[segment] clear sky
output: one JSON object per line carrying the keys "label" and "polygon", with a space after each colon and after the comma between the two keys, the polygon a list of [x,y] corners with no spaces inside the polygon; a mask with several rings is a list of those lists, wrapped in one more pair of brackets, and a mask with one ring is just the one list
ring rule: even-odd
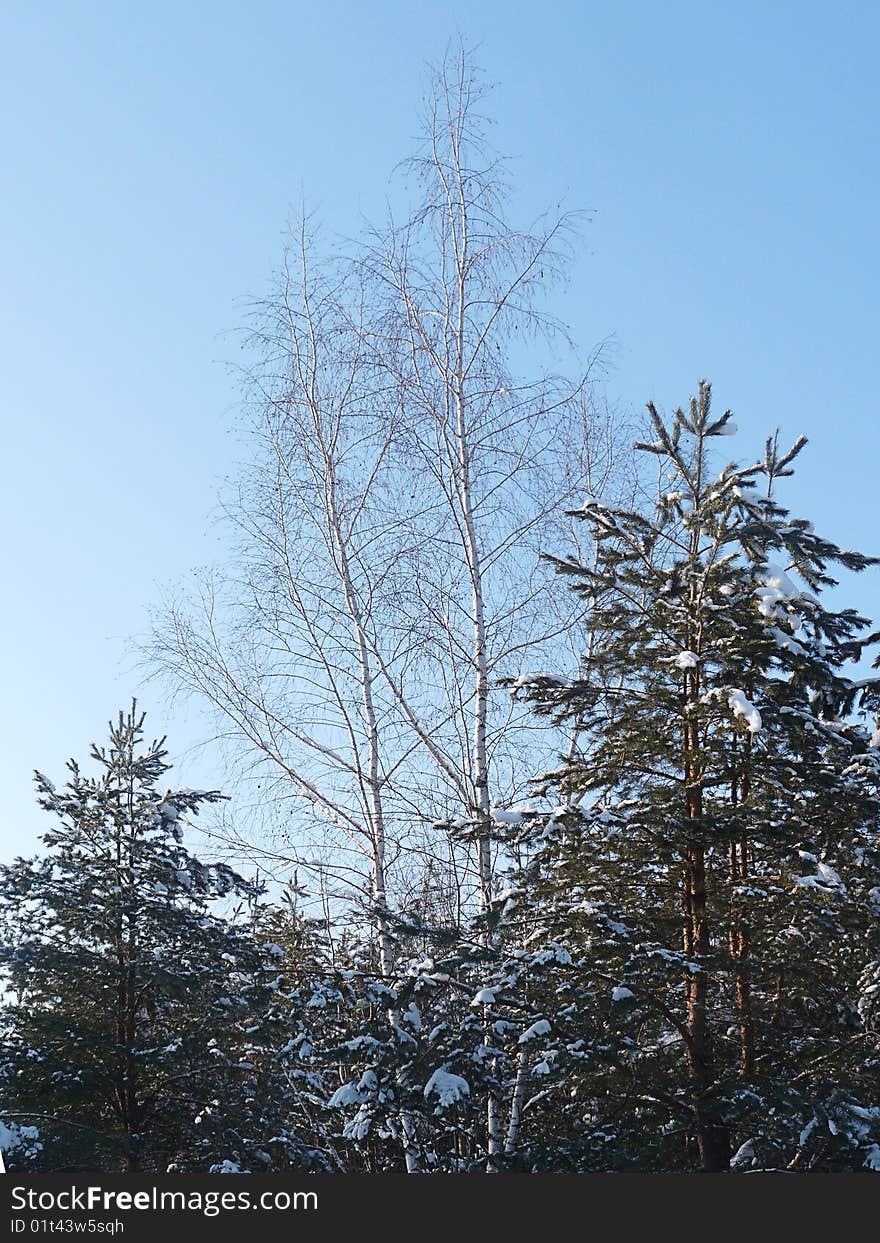
{"label": "clear sky", "polygon": [[[878,425],[873,388],[880,282],[877,237],[880,7],[871,3],[550,1],[342,2],[155,0],[151,3],[5,0],[0,18],[0,112],[3,122],[0,216],[0,411],[2,415],[2,766],[4,857],[34,848],[45,817],[32,802],[31,770],[37,765],[57,781],[67,755],[81,754],[135,691],[181,760],[180,783],[197,786],[217,779],[208,756],[186,752],[204,729],[195,712],[160,711],[157,693],[141,689],[129,648],[164,585],[223,554],[211,516],[220,480],[235,468],[236,340],[249,297],[261,294],[280,255],[285,222],[304,197],[334,231],[354,234],[361,216],[379,218],[393,189],[389,172],[411,149],[426,69],[459,34],[471,45],[496,88],[494,145],[513,156],[524,216],[556,202],[594,212],[569,291],[554,304],[584,347],[613,338],[610,395],[634,410],[651,397],[666,408],[685,401],[702,374],[713,380],[717,404],[734,408],[741,432],[730,448],[751,457],[774,426],[812,439],[788,498],[824,535],[880,553],[877,525]],[[880,615],[880,576],[856,580],[847,602]]]}

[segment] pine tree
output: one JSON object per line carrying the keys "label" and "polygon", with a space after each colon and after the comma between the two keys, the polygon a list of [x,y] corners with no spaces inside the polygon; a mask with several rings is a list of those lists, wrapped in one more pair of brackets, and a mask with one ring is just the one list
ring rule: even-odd
{"label": "pine tree", "polygon": [[855,609],[832,610],[821,601],[835,564],[857,572],[877,562],[818,537],[808,521],[792,519],[774,495],[806,441],[781,454],[772,438],[758,464],[712,471],[712,449],[735,430],[728,413],[712,417],[709,384],[701,383],[697,397],[667,422],[649,405],[655,439],[637,448],[658,460],[662,480],[654,516],[589,502],[579,515],[593,528],[596,562],[556,561],[588,605],[592,649],[577,680],[543,678],[517,687],[538,711],[577,729],[576,749],[541,785],[562,798],[554,813],[532,818],[518,838],[530,855],[519,942],[531,944],[530,987],[545,999],[549,1032],[535,1045],[549,1104],[531,1115],[536,1159],[556,1168],[606,1169],[880,1168],[876,987],[880,866],[880,736],[857,718],[877,706],[878,680],[858,677],[857,661],[876,636]]}
{"label": "pine tree", "polygon": [[[255,888],[223,864],[204,865],[183,846],[183,823],[222,796],[216,791],[163,790],[160,784],[169,767],[162,739],[144,746],[143,717],[134,707],[111,726],[109,745],[91,748],[97,775],[86,776],[72,759],[68,784],[58,791],[44,775],[36,773],[40,805],[57,819],[43,838],[45,853],[0,869],[0,909],[5,989],[2,1023],[6,1038],[2,1062],[3,1116],[40,1129],[39,1166],[47,1169],[206,1170],[226,1162],[245,1168],[277,1122],[257,1068],[266,1044],[281,1045],[285,1016],[277,998],[277,961],[246,925],[223,912],[234,901],[255,898]],[[273,1159],[264,1152],[257,1169]]]}

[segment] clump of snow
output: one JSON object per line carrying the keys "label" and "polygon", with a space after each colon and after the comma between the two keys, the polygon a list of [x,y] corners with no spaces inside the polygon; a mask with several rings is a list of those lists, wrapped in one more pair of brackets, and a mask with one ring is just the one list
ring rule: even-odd
{"label": "clump of snow", "polygon": [[628,987],[618,985],[614,988],[611,996],[612,1002],[616,1003],[632,999],[634,999],[634,994]]}
{"label": "clump of snow", "polygon": [[824,893],[827,891],[819,878],[814,875],[802,877],[795,877],[793,882],[796,887],[805,889],[812,888]]}
{"label": "clump of snow", "polygon": [[748,1165],[753,1163],[755,1156],[755,1147],[753,1139],[749,1139],[742,1144],[732,1158],[730,1164],[730,1169],[740,1169]]}
{"label": "clump of snow", "polygon": [[370,1097],[376,1089],[378,1081],[374,1071],[368,1068],[357,1082],[350,1081],[337,1089],[327,1103],[329,1108],[344,1108],[359,1104]]}
{"label": "clump of snow", "polygon": [[422,1027],[421,1013],[417,1005],[414,1001],[409,1004],[403,1016],[416,1031],[421,1031]]}
{"label": "clump of snow", "polygon": [[755,592],[758,602],[758,608],[761,615],[774,622],[787,613],[787,609],[780,612],[780,606],[802,594],[785,571],[771,563],[767,563]]}
{"label": "clump of snow", "polygon": [[4,1154],[9,1155],[16,1153],[28,1159],[33,1159],[44,1146],[39,1140],[39,1131],[37,1127],[32,1125],[21,1125],[15,1122],[5,1123],[0,1118],[0,1158]]}
{"label": "clump of snow", "polygon": [[747,698],[743,691],[736,689],[731,689],[728,693],[728,703],[735,717],[743,717],[751,734],[757,734],[762,728],[762,719],[759,711]]}
{"label": "clump of snow", "polygon": [[823,883],[829,886],[837,888],[844,888],[843,882],[838,872],[827,864],[820,861],[817,864],[817,871],[819,876]]}
{"label": "clump of snow", "polygon": [[551,1029],[550,1023],[545,1019],[540,1019],[535,1022],[524,1032],[519,1037],[518,1044],[524,1044],[530,1040],[549,1033]]}
{"label": "clump of snow", "polygon": [[423,1093],[426,1099],[433,1093],[438,1096],[441,1107],[446,1107],[457,1103],[470,1094],[470,1087],[465,1079],[441,1067],[434,1071],[424,1088]]}
{"label": "clump of snow", "polygon": [[771,627],[770,632],[777,646],[782,650],[786,650],[800,656],[807,657],[808,653],[804,647],[788,633],[776,627]]}
{"label": "clump of snow", "polygon": [[753,487],[747,485],[741,484],[734,486],[731,490],[734,496],[748,504],[755,505],[767,499]]}
{"label": "clump of snow", "polygon": [[547,685],[565,686],[565,679],[556,674],[546,671],[523,671],[512,684],[513,689],[520,689],[540,683]]}
{"label": "clump of snow", "polygon": [[343,1085],[334,1092],[327,1104],[329,1108],[345,1108],[351,1106],[360,1102],[360,1094],[356,1082],[350,1082]]}
{"label": "clump of snow", "polygon": [[493,804],[490,811],[493,821],[499,824],[514,826],[521,825],[525,816],[535,814],[535,808],[528,802],[505,808]]}
{"label": "clump of snow", "polygon": [[490,1005],[495,1003],[495,990],[488,988],[481,988],[473,998],[470,1004],[473,1006],[482,1005]]}
{"label": "clump of snow", "polygon": [[669,658],[676,668],[682,670],[693,669],[697,667],[699,662],[699,658],[697,654],[689,650],[684,650],[673,657]]}
{"label": "clump of snow", "polygon": [[830,889],[846,893],[846,888],[840,874],[828,864],[816,859],[816,857],[804,851],[797,852],[805,862],[812,862],[816,868],[816,874],[808,876],[794,878],[794,884],[800,888],[811,888],[827,893]]}

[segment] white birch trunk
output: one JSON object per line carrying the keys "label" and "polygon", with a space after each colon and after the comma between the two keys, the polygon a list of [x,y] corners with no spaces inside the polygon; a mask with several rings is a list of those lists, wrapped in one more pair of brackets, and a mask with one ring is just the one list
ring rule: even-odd
{"label": "white birch trunk", "polygon": [[[366,766],[365,781],[372,853],[372,869],[374,917],[378,945],[380,972],[384,979],[390,980],[394,965],[393,944],[389,929],[387,915],[388,904],[385,867],[386,849],[385,817],[382,797],[381,746],[374,697],[375,674],[361,608],[358,600],[340,520],[332,463],[328,461],[327,467],[330,516],[347,606],[356,638],[357,652],[366,736]],[[415,1123],[410,1113],[405,1110],[400,1113],[400,1126],[406,1173],[420,1173],[418,1142]],[[400,1013],[390,1008],[387,1013],[389,1026],[393,1035],[400,1026]]]}
{"label": "white birch trunk", "polygon": [[517,1150],[521,1128],[522,1115],[528,1083],[528,1052],[524,1046],[519,1051],[517,1062],[517,1071],[512,1096],[506,1137],[504,1146],[504,1150],[507,1155],[512,1155]]}

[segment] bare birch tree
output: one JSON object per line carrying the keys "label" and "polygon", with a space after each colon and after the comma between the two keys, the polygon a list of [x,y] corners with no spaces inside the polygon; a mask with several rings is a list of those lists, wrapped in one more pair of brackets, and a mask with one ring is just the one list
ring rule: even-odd
{"label": "bare birch tree", "polygon": [[[539,556],[559,540],[566,509],[582,503],[591,488],[603,489],[614,464],[607,419],[598,420],[589,367],[570,381],[551,374],[524,380],[525,342],[559,344],[565,332],[538,309],[537,295],[559,273],[573,218],[561,214],[526,232],[507,224],[504,164],[487,145],[479,76],[462,51],[436,73],[426,107],[422,151],[406,166],[422,195],[415,211],[402,227],[391,227],[374,239],[365,262],[385,309],[378,347],[381,368],[392,372],[404,412],[400,432],[436,504],[420,507],[432,525],[421,529],[419,573],[410,602],[417,611],[402,620],[406,630],[418,626],[418,616],[431,618],[422,649],[426,685],[440,693],[442,728],[434,726],[438,705],[409,701],[390,674],[387,681],[406,718],[448,780],[446,794],[473,837],[479,909],[488,939],[493,893],[493,826],[535,771],[534,722],[515,712],[498,679],[522,671],[522,661],[548,660],[557,669],[575,621],[573,606]],[[490,1169],[505,1145],[500,1102],[489,1098],[487,1147]],[[513,1088],[512,1111],[520,1113],[522,1083]],[[508,1134],[516,1134],[519,1118],[510,1117]]]}
{"label": "bare birch tree", "polygon": [[446,729],[436,728],[389,678],[392,694],[461,799],[459,808],[478,822],[476,860],[482,906],[489,905],[492,887],[491,828],[493,810],[524,790],[523,778],[534,774],[534,750],[524,768],[514,752],[534,723],[523,716],[513,729],[509,697],[498,689],[497,679],[544,655],[560,661],[571,636],[572,606],[539,555],[571,529],[564,512],[592,492],[605,492],[619,463],[616,419],[597,396],[595,355],[573,379],[547,374],[524,380],[522,372],[545,345],[569,347],[563,327],[541,311],[536,296],[565,269],[566,243],[577,219],[563,213],[529,232],[507,224],[504,164],[489,148],[480,109],[485,93],[467,55],[461,51],[437,72],[426,107],[422,152],[405,166],[422,195],[416,211],[402,227],[391,227],[373,238],[365,261],[384,315],[375,341],[379,363],[399,389],[402,415],[398,432],[416,468],[417,484],[427,495],[417,512],[429,521],[418,530],[418,575],[399,622],[409,630],[424,629],[421,651],[434,668],[426,681],[444,700]]}
{"label": "bare birch tree", "polygon": [[[367,914],[375,933],[378,969],[387,977],[395,964],[393,910],[429,876],[448,888],[457,916],[471,907],[491,940],[494,829],[559,742],[498,683],[538,660],[554,670],[571,661],[573,602],[539,558],[570,536],[565,511],[606,490],[618,468],[615,420],[596,398],[589,364],[570,381],[550,373],[522,379],[533,353],[547,359],[566,337],[538,308],[537,293],[559,275],[573,219],[562,215],[535,231],[519,231],[505,223],[504,167],[485,142],[479,81],[464,53],[444,64],[431,85],[422,151],[408,166],[422,199],[407,223],[373,232],[355,254],[320,265],[305,225],[287,259],[278,288],[260,309],[257,365],[249,378],[256,456],[227,512],[237,532],[237,555],[221,574],[203,578],[196,598],[172,603],[157,626],[152,656],[174,684],[207,700],[279,795],[292,798],[292,827],[269,850],[308,874],[334,877],[336,897]],[[487,1104],[488,1169],[505,1148],[504,1103],[493,1095]],[[508,1147],[518,1134],[524,1083],[511,1085]],[[408,1170],[418,1166],[412,1120],[401,1123]],[[439,821],[454,828],[444,841],[429,827]]]}
{"label": "bare birch tree", "polygon": [[[237,532],[238,564],[233,572],[202,579],[197,597],[171,605],[157,627],[151,655],[180,688],[205,698],[263,775],[294,802],[297,830],[261,853],[308,870],[326,903],[325,876],[334,877],[336,897],[368,914],[375,932],[378,970],[386,978],[392,973],[394,949],[388,922],[389,794],[412,749],[379,682],[383,678],[375,657],[384,614],[394,600],[398,563],[407,550],[397,537],[399,508],[390,504],[396,424],[394,412],[375,391],[376,374],[364,368],[359,293],[351,268],[311,266],[308,230],[303,223],[296,248],[288,254],[277,294],[261,307],[257,337],[262,362],[251,378],[256,459],[226,512]],[[407,1170],[417,1169],[412,1123],[405,1115],[401,1121]],[[406,650],[383,651],[384,666],[401,678],[407,662]]]}

